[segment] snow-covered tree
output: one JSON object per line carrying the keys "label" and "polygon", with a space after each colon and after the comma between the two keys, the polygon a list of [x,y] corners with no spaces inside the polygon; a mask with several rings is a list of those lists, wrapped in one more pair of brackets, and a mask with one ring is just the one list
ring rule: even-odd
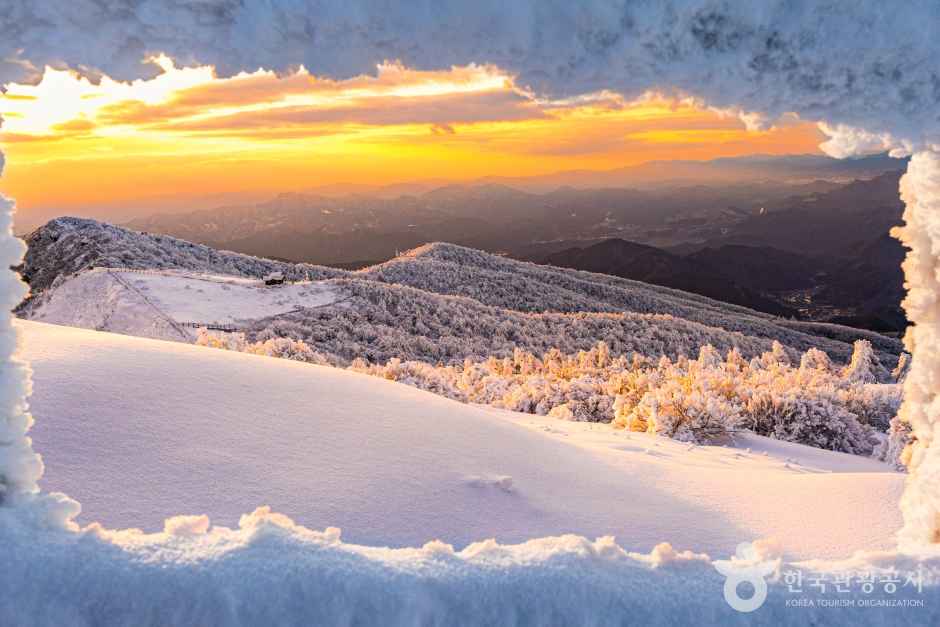
{"label": "snow-covered tree", "polygon": [[783,440],[797,442],[825,449],[865,455],[871,454],[876,443],[872,428],[862,424],[857,417],[838,402],[834,389],[817,388],[813,394],[802,393],[798,390],[789,390],[784,392],[761,390],[757,392],[748,400],[742,425],[758,434]]}
{"label": "snow-covered tree", "polygon": [[[688,441],[704,443],[719,440],[737,430],[748,429],[762,435],[828,449],[870,455],[875,443],[874,432],[887,429],[900,404],[899,386],[862,383],[833,370],[823,352],[810,350],[799,359],[799,367],[791,366],[780,345],[748,363],[737,348],[730,349],[724,359],[712,345],[702,345],[695,360],[680,355],[674,360],[664,355],[655,360],[640,353],[613,354],[606,342],[599,342],[587,350],[568,353],[552,347],[540,356],[517,347],[510,355],[477,360],[465,357],[461,363],[435,364],[393,357],[381,365],[359,358],[348,364],[351,370],[407,384],[458,400],[569,420],[611,423],[614,428],[648,432]],[[242,334],[214,334],[201,329],[197,344],[287,358],[313,363],[345,366],[343,358],[317,350],[303,341],[275,337],[252,343]]]}
{"label": "snow-covered tree", "polygon": [[877,373],[881,366],[874,354],[871,342],[861,339],[855,342],[852,357],[850,362],[843,371],[842,375],[848,381],[854,383],[876,383],[878,380]]}
{"label": "snow-covered tree", "polygon": [[892,419],[886,437],[876,451],[875,456],[899,470],[906,470],[910,463],[915,439],[912,428],[909,422],[899,416]]}
{"label": "snow-covered tree", "polygon": [[800,361],[800,370],[808,370],[812,369],[821,370],[828,373],[832,371],[832,363],[828,355],[819,349],[811,348],[803,354]]}

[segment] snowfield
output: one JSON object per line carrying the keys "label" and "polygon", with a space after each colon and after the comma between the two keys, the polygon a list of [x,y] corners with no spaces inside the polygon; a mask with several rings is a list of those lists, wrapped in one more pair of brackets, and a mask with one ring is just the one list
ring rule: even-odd
{"label": "snowfield", "polygon": [[95,269],[82,273],[63,283],[47,294],[42,306],[35,313],[36,320],[167,340],[192,341],[195,336],[193,325],[226,325],[245,320],[277,316],[303,308],[319,307],[340,300],[336,288],[313,282],[293,283],[268,287],[259,279],[168,270],[154,271]]}
{"label": "snowfield", "polygon": [[573,533],[590,537],[614,535],[622,548],[646,552],[666,538],[676,546],[720,556],[732,554],[738,542],[773,537],[784,555],[793,559],[834,558],[856,550],[888,549],[901,522],[897,506],[905,477],[877,461],[749,435],[726,447],[694,447],[665,438],[463,404],[406,386],[346,371],[277,359],[23,321],[19,321],[23,357],[33,365],[35,390],[30,402],[37,421],[32,433],[37,449],[48,461],[42,489],[64,492],[82,503],[80,522],[158,531],[166,517],[179,513],[206,514],[217,524],[236,525],[240,515],[264,503],[310,528],[341,527],[346,541],[378,546],[418,546],[435,539],[461,547],[485,537],[515,544],[534,537]]}
{"label": "snowfield", "polygon": [[303,307],[317,307],[337,301],[335,292],[328,287],[312,282],[286,284],[277,286],[267,286],[261,281],[235,277],[192,274],[160,273],[119,273],[120,277],[129,282],[164,312],[180,322],[209,323],[234,323],[240,320],[275,316]]}
{"label": "snowfield", "polygon": [[[731,447],[694,447],[644,434],[618,435],[608,429],[464,405],[413,388],[341,370],[263,357],[19,320],[20,353],[34,367],[34,446],[47,456],[41,494],[20,495],[0,509],[0,624],[7,626],[343,624],[424,625],[669,625],[936,624],[940,619],[940,555],[907,556],[890,549],[900,521],[896,505],[904,476],[863,458],[754,437],[743,438]],[[769,572],[767,601],[753,614],[740,613],[725,603],[723,569],[738,543],[758,538],[750,553],[729,564]],[[902,578],[897,594],[882,590],[841,596],[804,585],[802,594],[789,591],[786,577],[792,572],[830,582],[847,572]],[[822,603],[845,599],[881,604],[835,609]],[[793,599],[816,605],[792,608]],[[902,584],[910,574],[921,584]]]}

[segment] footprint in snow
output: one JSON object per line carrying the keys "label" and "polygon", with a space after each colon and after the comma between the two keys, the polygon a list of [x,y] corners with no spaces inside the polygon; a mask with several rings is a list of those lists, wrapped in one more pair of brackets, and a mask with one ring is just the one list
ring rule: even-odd
{"label": "footprint in snow", "polygon": [[484,489],[489,488],[495,488],[507,493],[513,492],[513,480],[511,476],[505,475],[479,476],[474,475],[466,478],[465,483],[471,487]]}

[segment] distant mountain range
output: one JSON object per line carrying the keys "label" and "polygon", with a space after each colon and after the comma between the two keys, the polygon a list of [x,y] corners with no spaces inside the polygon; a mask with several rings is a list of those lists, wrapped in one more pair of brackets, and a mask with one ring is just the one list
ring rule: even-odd
{"label": "distant mountain range", "polygon": [[763,181],[771,181],[793,185],[822,181],[841,182],[869,178],[885,172],[906,168],[906,160],[895,159],[883,154],[847,159],[835,159],[822,155],[756,155],[722,158],[705,161],[679,160],[656,161],[610,170],[577,170],[530,177],[487,177],[477,182],[502,184],[526,191],[542,193],[566,186],[575,188],[628,187],[647,190],[673,186],[708,185]]}
{"label": "distant mountain range", "polygon": [[549,255],[541,260],[547,264],[609,274],[689,291],[781,316],[832,322],[892,333],[900,333],[906,327],[906,319],[900,305],[903,295],[903,274],[900,267],[905,252],[896,240],[885,234],[859,250],[854,259],[818,256],[814,257],[768,247],[755,247],[732,244],[701,249],[683,256],[652,247],[621,240],[608,240],[581,248],[571,248]]}
{"label": "distant mountain range", "polygon": [[887,233],[900,222],[903,208],[897,197],[898,173],[889,173],[864,181],[856,181],[826,192],[792,200],[791,206],[746,216],[718,236],[700,242],[688,242],[666,251],[621,240],[610,240],[586,246],[579,245],[546,254],[530,253],[529,257],[549,264],[615,275],[679,288],[779,315],[795,315],[803,319],[831,321],[888,332],[902,332],[907,323],[900,305],[903,294],[903,275],[899,266],[905,254],[901,244]]}
{"label": "distant mountain range", "polygon": [[[463,245],[530,257],[539,246],[546,253],[565,248],[564,242],[594,242],[610,238],[626,239],[660,247],[700,244],[727,238],[732,229],[742,238],[754,236],[746,231],[749,221],[759,220],[758,231],[766,221],[760,216],[790,207],[827,208],[838,200],[828,198],[846,185],[820,180],[796,184],[768,181],[672,186],[651,190],[624,188],[559,188],[547,193],[533,193],[498,184],[445,186],[417,195],[400,196],[392,199],[362,196],[331,197],[302,194],[284,194],[260,204],[226,206],[180,214],[162,214],[129,222],[128,227],[143,231],[162,233],[249,254],[316,263],[341,263],[392,258],[396,252],[430,241],[452,241]],[[856,211],[853,200],[845,197],[842,210]],[[862,208],[871,208],[872,198],[861,198]]]}
{"label": "distant mountain range", "polygon": [[[705,231],[679,220],[657,234],[664,251],[649,251],[632,242],[569,242],[531,247],[519,256],[536,261],[617,275],[681,288],[780,315],[793,315],[806,320],[832,321],[886,332],[901,333],[908,324],[900,305],[904,292],[900,265],[905,253],[900,243],[888,235],[892,227],[901,224],[903,206],[897,195],[900,172],[888,172],[870,179],[857,180],[820,192],[787,198],[783,203],[747,215],[700,240],[695,237]],[[686,240],[679,244],[669,245],[670,240]]]}
{"label": "distant mountain range", "polygon": [[[819,155],[779,156],[758,155],[705,161],[654,162],[608,171],[575,171],[532,177],[492,177],[462,184],[433,180],[383,186],[331,184],[300,192],[283,193],[260,203],[253,194],[241,201],[234,192],[201,200],[194,211],[156,214],[127,222],[131,228],[167,234],[246,253],[319,263],[344,263],[391,258],[396,252],[428,241],[443,240],[496,251],[518,254],[526,246],[569,240],[585,242],[614,237],[661,247],[703,242],[727,236],[730,225],[740,238],[754,237],[740,222],[785,208],[863,210],[874,203],[889,207],[898,204],[896,189],[884,188],[876,199],[869,197],[870,187],[851,183],[901,171],[905,162],[882,155],[840,161]],[[213,198],[221,202],[206,207]]]}
{"label": "distant mountain range", "polygon": [[23,234],[54,217],[69,214],[123,222],[142,220],[157,214],[186,214],[223,208],[243,208],[266,203],[284,191],[289,196],[327,199],[360,198],[394,200],[404,196],[419,196],[443,187],[453,186],[474,187],[492,185],[509,187],[533,194],[546,194],[565,187],[577,189],[626,188],[642,191],[657,191],[702,185],[713,188],[746,183],[775,184],[782,186],[817,185],[823,182],[831,184],[873,177],[885,172],[905,169],[906,161],[891,158],[884,154],[840,160],[814,154],[781,156],[755,155],[701,161],[679,160],[650,162],[608,170],[575,170],[530,176],[491,176],[470,180],[420,179],[389,184],[350,183],[338,182],[291,190],[231,189],[198,195],[167,192],[85,206],[72,204],[67,207],[31,207],[17,215],[17,232]]}
{"label": "distant mountain range", "polygon": [[[903,292],[899,263],[904,251],[887,233],[900,222],[902,208],[897,192],[902,161],[880,156],[841,161],[819,156],[774,157],[760,156],[700,162],[653,163],[611,172],[562,173],[553,178],[491,179],[481,184],[441,186],[418,192],[420,186],[385,188],[354,187],[354,195],[336,195],[344,186],[322,187],[323,194],[285,194],[261,203],[225,206],[179,214],[162,214],[129,222],[128,227],[141,231],[166,234],[215,247],[262,257],[356,269],[378,263],[428,241],[448,241],[517,258],[621,276],[691,291],[774,314],[812,320],[834,320],[883,331],[901,332],[907,324],[899,305]],[[556,187],[548,191],[533,191],[544,183],[618,183],[642,181],[637,187]],[[395,196],[380,191],[413,192]]]}

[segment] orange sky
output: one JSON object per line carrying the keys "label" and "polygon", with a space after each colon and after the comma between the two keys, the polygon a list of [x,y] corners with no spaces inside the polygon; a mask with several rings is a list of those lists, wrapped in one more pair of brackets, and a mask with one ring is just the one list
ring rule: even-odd
{"label": "orange sky", "polygon": [[609,93],[568,101],[542,101],[518,87],[495,67],[470,66],[443,72],[420,72],[392,64],[379,65],[376,75],[337,81],[314,77],[304,70],[282,77],[263,71],[218,80],[211,67],[179,68],[161,57],[162,75],[125,84],[104,78],[98,86],[69,72],[48,69],[37,86],[10,84],[0,101],[4,122],[0,135],[7,163],[0,190],[17,201],[23,223],[68,213],[120,216],[143,206],[151,210],[170,198],[206,196],[222,192],[269,192],[296,191],[339,182],[378,184],[432,178],[467,179],[490,175],[520,176],[572,169],[608,169],[659,159],[701,159],[755,153],[814,153],[823,137],[814,124],[792,121],[769,131],[748,132],[737,117],[654,98],[628,103]]}

